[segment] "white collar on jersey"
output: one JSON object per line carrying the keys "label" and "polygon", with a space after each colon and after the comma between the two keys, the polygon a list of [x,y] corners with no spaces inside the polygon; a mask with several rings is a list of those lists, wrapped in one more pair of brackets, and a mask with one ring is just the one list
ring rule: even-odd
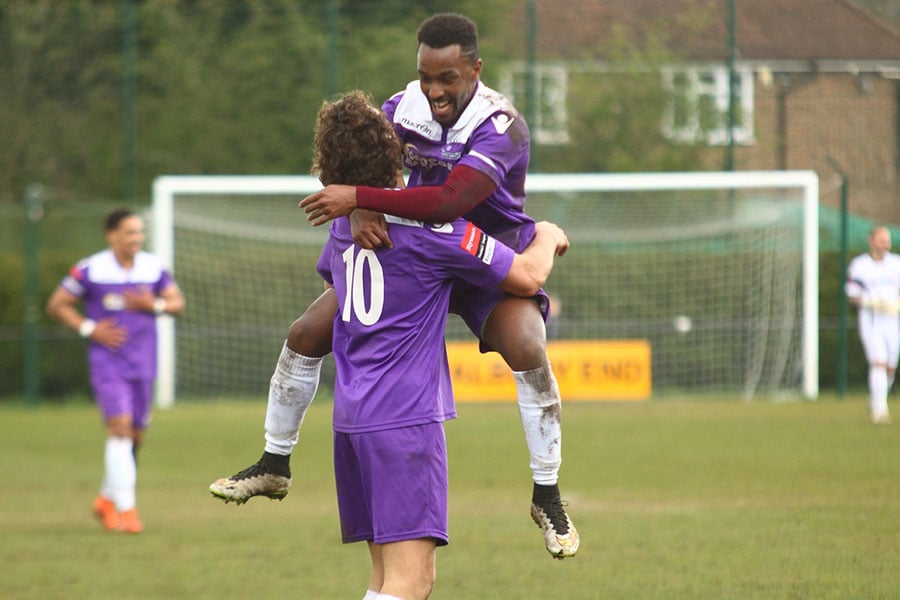
{"label": "white collar on jersey", "polygon": [[[447,131],[447,142],[465,143],[477,127],[489,118],[499,112],[505,113],[507,117],[494,124],[502,134],[519,114],[506,97],[479,81],[473,98],[458,119]],[[441,141],[443,127],[433,118],[428,100],[422,91],[418,79],[408,84],[394,114],[394,121],[432,141]]]}

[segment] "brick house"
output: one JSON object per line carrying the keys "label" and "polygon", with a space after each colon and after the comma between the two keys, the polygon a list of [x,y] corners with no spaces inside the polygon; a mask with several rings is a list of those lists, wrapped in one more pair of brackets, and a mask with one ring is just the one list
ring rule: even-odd
{"label": "brick house", "polygon": [[[535,67],[534,91],[541,109],[531,115],[533,136],[538,145],[565,145],[576,123],[567,121],[567,110],[585,94],[566,94],[572,75],[602,77],[612,69],[613,40],[623,40],[637,48],[662,41],[673,60],[659,70],[662,86],[669,91],[668,105],[659,124],[666,138],[674,144],[707,144],[706,156],[697,169],[723,169],[722,154],[729,151],[733,168],[743,170],[814,169],[819,175],[823,205],[839,206],[840,172],[847,176],[850,212],[875,220],[900,224],[900,34],[848,0],[734,0],[734,28],[729,28],[729,3],[725,0],[534,0],[536,27],[532,28],[523,1],[509,45],[520,57],[529,55],[521,32],[534,31],[533,60],[510,64],[502,76],[502,87],[522,106],[522,86],[530,63]],[[728,139],[729,62],[735,77],[732,138]],[[734,30],[733,53],[728,31]]]}

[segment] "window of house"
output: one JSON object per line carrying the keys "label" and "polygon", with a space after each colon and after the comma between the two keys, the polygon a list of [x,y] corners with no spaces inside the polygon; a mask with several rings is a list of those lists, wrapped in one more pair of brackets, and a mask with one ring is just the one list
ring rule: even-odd
{"label": "window of house", "polygon": [[[664,70],[663,81],[670,93],[670,101],[664,116],[663,131],[671,140],[688,143],[705,142],[712,145],[724,145],[728,143],[728,117],[729,103],[728,70],[724,67],[688,68],[680,70]],[[736,101],[733,134],[733,142],[739,144],[753,144],[753,75],[751,71],[740,70],[735,72],[735,97]]]}
{"label": "window of house", "polygon": [[[566,69],[560,66],[548,65],[537,65],[534,70],[535,83],[534,96],[537,102],[537,110],[532,114],[526,114],[532,139],[536,143],[551,145],[565,144],[569,142],[567,123],[566,99],[568,86],[568,77]],[[529,79],[527,66],[521,64],[504,73],[501,80],[501,85],[504,92],[518,109],[524,112],[527,105]]]}

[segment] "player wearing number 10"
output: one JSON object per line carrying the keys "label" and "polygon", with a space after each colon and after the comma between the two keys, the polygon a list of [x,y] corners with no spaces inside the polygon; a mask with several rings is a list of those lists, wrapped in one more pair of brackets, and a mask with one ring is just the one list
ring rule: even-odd
{"label": "player wearing number 10", "polygon": [[[343,542],[368,541],[373,570],[366,598],[428,598],[435,578],[435,548],[448,543],[447,455],[442,422],[456,416],[443,336],[453,281],[459,279],[484,288],[496,286],[521,297],[534,296],[549,275],[555,255],[565,253],[569,243],[561,229],[549,223],[538,223],[534,242],[520,255],[464,220],[435,225],[392,217],[387,217],[393,248],[362,249],[353,239],[349,218],[334,221],[318,264],[318,271],[334,289],[339,308],[333,320],[333,347],[336,369],[333,416],[335,474]],[[347,152],[337,158],[322,150],[335,141],[359,155],[350,165],[379,164],[373,153],[399,158],[399,143],[385,118],[359,93],[353,93],[322,107],[317,124],[317,164],[323,182],[360,179],[348,172]]]}
{"label": "player wearing number 10", "polygon": [[443,336],[453,278],[484,286],[500,285],[506,291],[526,297],[533,295],[547,276],[555,251],[564,252],[567,243],[563,234],[548,223],[539,223],[535,242],[520,256],[462,219],[442,226],[387,217],[394,248],[362,249],[354,243],[347,218],[335,220],[319,264],[319,273],[334,286],[340,309],[335,319],[333,341],[336,376],[333,416],[335,474],[343,542],[368,541],[373,568],[368,594],[375,598],[428,598],[435,576],[435,548],[448,543],[448,471],[443,421],[456,417]]}

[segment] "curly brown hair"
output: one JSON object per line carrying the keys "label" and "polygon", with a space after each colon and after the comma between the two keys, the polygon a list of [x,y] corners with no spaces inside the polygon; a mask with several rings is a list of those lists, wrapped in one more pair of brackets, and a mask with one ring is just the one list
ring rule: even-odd
{"label": "curly brown hair", "polygon": [[394,187],[402,162],[402,147],[396,133],[384,114],[372,104],[371,99],[365,92],[355,90],[342,95],[336,101],[324,101],[317,116],[314,138],[314,153],[312,173],[318,176],[323,185],[335,184],[360,185],[375,187]]}

